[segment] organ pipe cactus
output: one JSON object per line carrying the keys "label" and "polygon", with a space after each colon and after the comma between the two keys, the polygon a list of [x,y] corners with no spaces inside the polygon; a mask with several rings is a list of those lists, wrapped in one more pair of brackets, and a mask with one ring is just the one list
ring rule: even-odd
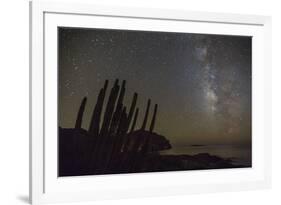
{"label": "organ pipe cactus", "polygon": [[139,110],[139,108],[137,108],[135,112],[135,113],[133,121],[131,128],[130,133],[134,131],[138,116]]}
{"label": "organ pipe cactus", "polygon": [[[110,171],[118,169],[132,171],[138,169],[138,162],[148,153],[149,147],[149,135],[147,135],[145,131],[147,124],[150,109],[151,101],[152,100],[148,99],[144,117],[140,130],[135,131],[136,124],[139,116],[140,109],[136,108],[138,96],[138,94],[134,93],[129,109],[124,105],[124,101],[126,90],[126,81],[122,81],[121,88],[118,84],[118,79],[116,79],[112,87],[108,97],[104,111],[102,111],[108,85],[108,80],[105,81],[103,88],[100,89],[90,122],[88,133],[93,136],[92,145],[93,150],[91,154],[91,172],[96,174],[101,173],[110,173]],[[77,119],[75,124],[75,128],[80,129],[82,125],[82,120],[85,109],[87,98],[85,97],[82,101],[77,115]],[[151,123],[149,128],[149,132],[152,133],[155,127],[158,105],[155,103]]]}
{"label": "organ pipe cactus", "polygon": [[151,102],[150,98],[147,103],[147,105],[144,119],[141,129],[141,130],[145,130],[147,122],[149,111]]}
{"label": "organ pipe cactus", "polygon": [[112,89],[111,90],[108,100],[106,108],[104,115],[103,123],[101,128],[100,135],[102,136],[106,136],[108,134],[109,130],[109,128],[113,113],[115,105],[119,90],[118,80],[117,78]]}
{"label": "organ pipe cactus", "polygon": [[115,111],[113,115],[112,120],[110,126],[109,135],[115,134],[117,130],[118,123],[120,119],[122,113],[123,101],[125,93],[125,89],[126,81],[123,81],[122,84],[120,93],[118,99]]}
{"label": "organ pipe cactus", "polygon": [[101,117],[102,110],[104,101],[107,88],[108,84],[108,80],[106,80],[104,86],[100,91],[98,97],[94,110],[92,116],[89,129],[89,133],[96,137],[97,137],[99,133],[99,129]]}
{"label": "organ pipe cactus", "polygon": [[132,118],[134,113],[137,101],[138,95],[137,93],[134,93],[133,99],[131,104],[130,109],[128,116],[127,128],[125,129],[127,129],[126,131],[126,133],[131,123]]}
{"label": "organ pipe cactus", "polygon": [[151,123],[149,131],[152,132],[153,132],[155,124],[157,111],[158,105],[156,104],[155,103],[153,117]]}
{"label": "organ pipe cactus", "polygon": [[82,101],[77,115],[77,119],[75,124],[75,128],[77,129],[81,128],[83,116],[87,100],[87,99],[85,96]]}

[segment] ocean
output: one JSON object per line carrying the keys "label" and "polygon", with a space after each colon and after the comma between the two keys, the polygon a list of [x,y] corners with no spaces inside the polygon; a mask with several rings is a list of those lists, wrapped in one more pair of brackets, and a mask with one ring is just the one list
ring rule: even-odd
{"label": "ocean", "polygon": [[247,166],[247,167],[251,167],[252,163],[252,151],[251,146],[231,145],[196,145],[191,146],[172,146],[172,148],[168,150],[158,152],[162,155],[184,155],[182,154],[191,155],[195,155],[201,153],[207,153],[211,155],[215,155],[222,158],[227,159],[231,159],[233,163],[233,164]]}

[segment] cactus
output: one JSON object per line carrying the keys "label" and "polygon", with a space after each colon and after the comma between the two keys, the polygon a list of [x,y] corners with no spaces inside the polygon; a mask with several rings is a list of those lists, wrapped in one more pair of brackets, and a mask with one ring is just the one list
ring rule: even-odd
{"label": "cactus", "polygon": [[125,87],[126,83],[125,79],[122,83],[122,84],[119,96],[117,102],[115,110],[113,114],[109,129],[109,130],[106,136],[104,136],[104,143],[106,146],[107,152],[104,152],[103,155],[103,160],[101,163],[101,170],[105,171],[108,170],[108,166],[110,159],[112,153],[111,152],[114,146],[117,136],[116,136],[119,123],[121,120],[124,114],[123,111],[123,101],[125,93]]}
{"label": "cactus", "polygon": [[137,108],[135,112],[134,118],[133,121],[131,128],[130,133],[133,132],[137,121],[139,110],[139,108]]}
{"label": "cactus", "polygon": [[99,129],[101,116],[104,100],[108,84],[108,80],[106,80],[104,86],[100,91],[98,97],[97,102],[94,109],[91,120],[89,129],[89,133],[96,137],[97,137],[99,133]]}
{"label": "cactus", "polygon": [[118,99],[115,111],[113,115],[112,120],[110,126],[109,135],[113,135],[116,134],[118,123],[120,119],[122,113],[123,101],[125,93],[125,87],[126,83],[125,79],[122,83],[121,89]]}
{"label": "cactus", "polygon": [[126,131],[126,133],[131,123],[132,118],[134,113],[137,101],[138,95],[137,93],[134,93],[133,99],[131,104],[129,113],[128,118],[127,128],[125,129],[127,129]]}
{"label": "cactus", "polygon": [[97,102],[94,109],[91,120],[89,129],[89,133],[94,136],[93,143],[92,148],[93,146],[91,169],[94,170],[97,165],[95,162],[96,162],[96,158],[98,153],[98,145],[100,141],[99,133],[101,117],[103,106],[104,101],[108,84],[108,80],[106,80],[104,86],[100,91],[98,97]]}
{"label": "cactus", "polygon": [[[145,166],[147,159],[148,153],[149,155],[150,145],[150,137],[148,136],[144,136],[143,143],[139,152],[138,159],[138,163],[135,164],[134,171],[141,171]],[[150,127],[149,131],[152,133],[155,125],[157,112],[158,106],[158,104],[155,104],[154,109],[153,116]]]}
{"label": "cactus", "polygon": [[106,164],[107,167],[115,163],[116,161],[116,159],[121,151],[122,145],[123,143],[124,129],[126,125],[127,119],[126,109],[125,105],[122,109],[121,117],[119,122],[118,127],[117,133],[113,140],[113,145],[111,149],[109,151],[108,149],[109,155]]}
{"label": "cactus", "polygon": [[152,132],[153,132],[155,124],[157,112],[158,105],[156,104],[155,103],[153,117],[151,123],[149,131]]}
{"label": "cactus", "polygon": [[147,105],[144,119],[141,129],[141,130],[145,130],[147,122],[149,111],[151,102],[150,98],[147,103]]}
{"label": "cactus", "polygon": [[100,135],[102,136],[106,136],[108,134],[109,130],[109,128],[113,113],[115,105],[119,90],[118,79],[116,79],[116,80],[113,87],[112,87],[108,100],[106,108],[104,115],[103,123],[101,128]]}
{"label": "cactus", "polygon": [[124,134],[127,122],[127,119],[126,106],[124,106],[122,112],[121,118],[119,123],[117,133],[118,135],[123,134]]}
{"label": "cactus", "polygon": [[105,80],[105,83],[103,88],[106,92],[108,85],[108,80]]}
{"label": "cactus", "polygon": [[[136,108],[138,96],[136,92],[134,94],[127,114],[127,108],[123,103],[125,97],[126,87],[126,80],[122,81],[122,85],[118,86],[118,79],[116,79],[114,84],[111,89],[105,108],[103,108],[108,84],[108,80],[105,81],[103,88],[100,89],[97,100],[92,115],[89,127],[88,132],[93,137],[92,144],[92,152],[89,158],[86,157],[82,159],[89,159],[91,160],[90,166],[87,168],[90,173],[94,174],[118,172],[125,172],[138,171],[142,169],[142,165],[146,166],[144,160],[149,151],[149,144],[150,139],[145,131],[150,111],[151,100],[148,98],[144,118],[142,124],[141,129],[135,132],[135,129],[139,113],[139,108]],[[82,124],[82,120],[85,109],[87,99],[85,96],[81,103],[76,119],[75,128],[80,129]],[[149,132],[153,132],[155,125],[157,113],[158,105],[155,104],[152,118],[149,129]],[[103,120],[102,118],[102,113],[103,111]]]}
{"label": "cactus", "polygon": [[133,116],[137,101],[138,94],[136,93],[135,92],[131,103],[130,109],[127,120],[126,124],[124,128],[124,134],[125,136],[123,138],[123,142],[122,149],[123,151],[127,151],[127,146],[128,148],[129,142],[130,140],[128,135],[125,134],[129,131],[128,130]]}
{"label": "cactus", "polygon": [[[128,132],[131,133],[133,132],[137,121],[139,110],[139,108],[137,108],[135,112],[133,121],[131,127],[130,131]],[[130,133],[127,137],[127,140],[124,144],[124,151],[127,152],[129,151],[130,141]],[[127,160],[129,159],[124,159]]]}
{"label": "cactus", "polygon": [[75,127],[76,129],[80,129],[81,128],[83,116],[87,100],[87,97],[84,97],[82,101],[77,115],[77,119],[75,125]]}
{"label": "cactus", "polygon": [[116,101],[119,91],[120,87],[118,84],[118,79],[116,79],[114,84],[111,90],[108,100],[105,112],[104,114],[102,126],[99,134],[97,142],[95,144],[95,148],[94,161],[98,167],[94,167],[98,173],[102,171],[103,166],[105,158],[106,158],[106,154],[108,142],[112,141],[111,140],[111,136],[109,135],[110,127],[110,122],[111,122],[115,106]]}

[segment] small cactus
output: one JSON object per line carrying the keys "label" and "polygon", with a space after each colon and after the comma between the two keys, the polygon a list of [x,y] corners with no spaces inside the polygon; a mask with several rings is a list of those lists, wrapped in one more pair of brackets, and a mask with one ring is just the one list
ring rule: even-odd
{"label": "small cactus", "polygon": [[89,133],[96,137],[97,137],[99,133],[99,129],[101,117],[102,110],[104,101],[107,88],[108,84],[108,80],[106,80],[104,86],[100,91],[98,97],[97,102],[94,109],[91,120],[89,129]]}
{"label": "small cactus", "polygon": [[158,105],[156,104],[155,103],[153,117],[151,123],[149,131],[152,132],[153,132],[155,124],[157,111]]}
{"label": "small cactus", "polygon": [[134,93],[133,99],[131,104],[130,109],[128,116],[128,120],[126,133],[131,123],[132,118],[134,113],[137,101],[138,95],[137,93]]}
{"label": "small cactus", "polygon": [[147,103],[147,105],[144,119],[141,129],[141,130],[145,130],[147,122],[149,111],[151,102],[150,98]]}
{"label": "small cactus", "polygon": [[100,135],[102,136],[106,136],[108,134],[109,130],[109,128],[113,113],[115,105],[119,90],[118,79],[116,79],[116,80],[113,87],[112,87],[108,100],[106,108],[104,115],[103,123],[101,128]]}
{"label": "small cactus", "polygon": [[131,128],[130,133],[133,132],[137,121],[139,110],[139,108],[137,108],[135,112],[134,118],[133,121]]}
{"label": "small cactus", "polygon": [[115,111],[112,118],[110,126],[109,135],[113,135],[115,134],[117,129],[118,123],[120,119],[122,112],[123,101],[125,93],[125,87],[126,83],[125,79],[122,83],[121,89],[118,99]]}
{"label": "small cactus", "polygon": [[84,97],[82,101],[77,115],[77,119],[75,125],[75,127],[76,129],[80,129],[81,128],[83,116],[87,100],[87,97]]}

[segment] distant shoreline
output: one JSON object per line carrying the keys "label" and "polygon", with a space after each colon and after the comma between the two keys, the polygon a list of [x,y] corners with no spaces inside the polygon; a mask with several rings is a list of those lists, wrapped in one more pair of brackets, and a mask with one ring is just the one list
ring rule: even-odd
{"label": "distant shoreline", "polygon": [[194,147],[198,147],[207,146],[205,145],[197,144],[193,144],[189,146]]}

